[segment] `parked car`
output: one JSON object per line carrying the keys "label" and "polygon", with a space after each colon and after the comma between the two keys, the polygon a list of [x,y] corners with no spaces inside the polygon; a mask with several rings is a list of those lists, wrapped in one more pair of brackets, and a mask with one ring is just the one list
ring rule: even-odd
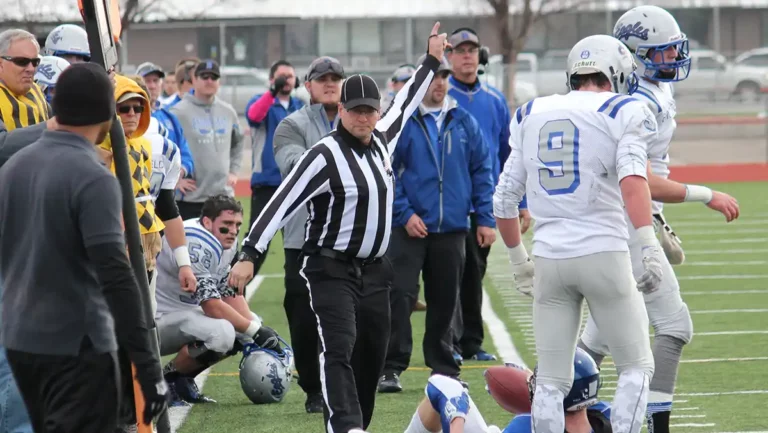
{"label": "parked car", "polygon": [[744,100],[754,100],[758,98],[760,94],[768,91],[768,46],[747,51],[736,57],[733,63],[733,75],[736,82],[734,89],[734,93]]}

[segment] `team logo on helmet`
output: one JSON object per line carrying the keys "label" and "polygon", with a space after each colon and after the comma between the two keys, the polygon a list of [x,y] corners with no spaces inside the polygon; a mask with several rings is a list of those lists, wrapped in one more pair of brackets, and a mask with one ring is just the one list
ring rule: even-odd
{"label": "team logo on helmet", "polygon": [[37,73],[41,74],[43,76],[48,80],[50,80],[53,78],[57,71],[54,70],[53,65],[54,64],[48,63],[43,63],[45,64],[40,64],[37,69]]}
{"label": "team logo on helmet", "polygon": [[61,31],[62,30],[57,30],[57,31],[52,34],[51,33],[50,39],[51,37],[51,42],[55,44],[62,40]]}
{"label": "team logo on helmet", "polygon": [[649,30],[644,27],[640,21],[633,24],[621,25],[618,26],[618,29],[615,34],[615,38],[620,40],[624,39],[626,41],[631,37],[635,37],[639,39],[647,41],[648,37]]}
{"label": "team logo on helmet", "polygon": [[582,51],[580,56],[582,59],[586,59],[590,57],[590,52],[587,50],[583,50],[585,51]]}

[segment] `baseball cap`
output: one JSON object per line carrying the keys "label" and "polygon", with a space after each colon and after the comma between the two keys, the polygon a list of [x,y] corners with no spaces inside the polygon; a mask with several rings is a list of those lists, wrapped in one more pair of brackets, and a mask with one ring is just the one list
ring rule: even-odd
{"label": "baseball cap", "polygon": [[[452,72],[451,66],[450,65],[445,57],[444,56],[441,62],[436,72],[436,73],[445,72]],[[426,58],[426,54],[423,54],[418,60],[416,64],[419,65],[423,64]]]}
{"label": "baseball cap", "polygon": [[341,102],[347,111],[359,106],[368,106],[378,110],[380,109],[380,101],[381,97],[379,89],[375,81],[369,76],[362,74],[356,74],[347,78],[344,82],[341,93]]}
{"label": "baseball cap", "polygon": [[477,35],[468,29],[460,29],[457,31],[448,38],[448,42],[451,46],[455,48],[462,44],[469,43],[479,47],[480,45],[479,39]]}
{"label": "baseball cap", "polygon": [[126,92],[120,96],[116,102],[118,104],[134,98],[138,98],[146,101],[146,97],[143,95],[139,93],[135,92]]}
{"label": "baseball cap", "polygon": [[165,73],[161,67],[153,63],[149,62],[145,62],[138,66],[137,71],[136,69],[136,74],[144,77],[150,73],[154,73],[158,74],[160,78],[165,78]]}
{"label": "baseball cap", "polygon": [[328,74],[334,74],[344,78],[344,70],[340,62],[335,58],[327,56],[323,56],[316,59],[311,63],[307,71],[305,81],[311,81]]}
{"label": "baseball cap", "polygon": [[209,59],[200,62],[195,69],[194,75],[199,76],[204,73],[210,73],[216,76],[216,77],[220,77],[220,71],[218,63],[213,60]]}
{"label": "baseball cap", "polygon": [[415,73],[416,69],[415,65],[408,64],[404,64],[397,68],[391,76],[391,80],[395,82],[404,82],[411,78],[411,76]]}

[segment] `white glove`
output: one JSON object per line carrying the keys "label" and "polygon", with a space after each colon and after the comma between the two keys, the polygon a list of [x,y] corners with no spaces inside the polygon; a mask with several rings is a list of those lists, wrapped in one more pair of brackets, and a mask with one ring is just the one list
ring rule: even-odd
{"label": "white glove", "polygon": [[682,242],[665,220],[662,214],[656,214],[654,217],[654,226],[660,235],[660,244],[670,264],[675,265],[680,265],[684,263],[685,257],[684,252],[681,246]]}
{"label": "white glove", "polygon": [[652,225],[637,228],[638,239],[641,244],[641,249],[643,257],[642,261],[644,269],[644,273],[637,281],[637,289],[646,294],[654,292],[658,289],[661,283],[663,273],[662,268],[661,253],[661,249]]}
{"label": "white glove", "polygon": [[530,259],[522,242],[517,246],[512,248],[508,248],[508,252],[509,256],[514,280],[516,285],[516,289],[521,293],[527,296],[533,297],[533,293],[534,263]]}

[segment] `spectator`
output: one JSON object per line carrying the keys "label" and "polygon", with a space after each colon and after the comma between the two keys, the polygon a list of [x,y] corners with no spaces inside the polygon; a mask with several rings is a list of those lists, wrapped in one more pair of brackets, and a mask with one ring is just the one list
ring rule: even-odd
{"label": "spectator", "polygon": [[[310,306],[309,290],[304,279],[300,274],[300,259],[305,236],[305,225],[309,217],[308,211],[302,207],[291,219],[284,228],[283,234],[285,281],[284,309],[288,320],[296,368],[299,374],[299,385],[306,394],[305,409],[308,413],[322,413],[323,407],[318,356],[319,339],[316,326],[317,320]],[[280,123],[275,131],[273,144],[276,163],[283,177],[287,177],[304,152],[332,131],[338,123],[338,107],[341,97],[341,89],[344,71],[339,61],[330,57],[321,57],[314,60],[309,66],[304,84],[310,96],[310,105],[302,108],[287,117]]]}
{"label": "spectator", "polygon": [[[465,240],[470,227],[467,217],[472,207],[476,210],[478,225],[476,242],[482,247],[490,246],[495,239],[495,222],[492,210],[493,187],[491,174],[492,166],[488,146],[476,120],[451,97],[447,95],[450,66],[443,60],[418,110],[407,121],[393,156],[393,170],[396,175],[392,238],[388,255],[396,271],[390,296],[391,332],[384,372],[378,387],[379,392],[401,392],[399,375],[408,368],[413,345],[410,316],[419,293],[419,274],[422,273],[424,293],[429,306],[423,348],[426,365],[432,369],[432,373],[457,378],[460,371],[457,361],[452,355],[453,339],[452,326],[465,260]],[[416,64],[424,63],[422,57]]]}
{"label": "spectator", "polygon": [[[509,141],[509,131],[510,115],[506,100],[500,92],[485,84],[481,84],[478,78],[478,71],[480,63],[480,41],[475,31],[469,28],[461,28],[454,31],[448,40],[452,47],[446,55],[452,66],[449,94],[457,101],[459,105],[475,117],[487,141],[491,155],[493,184],[497,184],[500,171],[510,152]],[[490,246],[482,247],[477,242],[477,214],[472,210],[470,217],[471,226],[466,241],[466,262],[461,289],[460,302],[461,308],[457,309],[455,332],[456,355],[457,359],[495,360],[495,356],[485,351],[482,347],[484,336],[482,316],[482,281],[485,274]]]}
{"label": "spectator", "polygon": [[87,33],[83,28],[72,24],[62,24],[53,29],[47,37],[43,51],[44,55],[54,56],[62,58],[66,60],[71,64],[89,62],[91,57]]}
{"label": "spectator", "polygon": [[196,65],[192,79],[194,94],[185,93],[180,102],[172,107],[170,111],[177,116],[185,133],[194,161],[195,169],[193,189],[184,194],[178,202],[179,212],[183,220],[199,217],[205,200],[209,197],[220,194],[234,195],[234,191],[242,161],[243,139],[238,122],[237,114],[232,106],[216,97],[220,84],[220,67],[214,60],[206,60]]}
{"label": "spectator", "polygon": [[195,68],[200,61],[198,58],[187,58],[179,61],[174,69],[177,93],[168,98],[165,108],[169,109],[181,101],[184,95],[193,92],[193,86],[192,80]]}
{"label": "spectator", "polygon": [[18,29],[11,29],[0,33],[0,88],[5,91],[0,93],[0,116],[8,131],[38,123],[47,120],[50,116],[49,107],[41,90],[34,82],[34,75],[41,60],[39,54],[39,45],[34,35],[24,30]]}
{"label": "spectator", "polygon": [[[167,108],[162,107],[159,99],[161,95],[163,87],[163,80],[167,78],[161,67],[149,62],[139,65],[136,74],[142,77],[143,81],[147,88],[150,99],[150,105],[152,108],[152,117],[156,119],[165,129],[168,133],[168,138],[177,145],[180,151],[182,167],[181,178],[183,179],[193,174],[194,162],[182,127],[175,115],[170,112]],[[190,180],[186,179],[182,187],[182,193],[186,192]]]}
{"label": "spectator", "polygon": [[162,88],[162,94],[159,100],[160,104],[164,105],[172,99],[176,95],[178,91],[175,74],[169,74],[164,78]]}
{"label": "spectator", "polygon": [[[272,65],[269,72],[270,88],[265,94],[253,96],[246,106],[246,117],[251,130],[252,151],[251,206],[249,227],[262,211],[282,181],[281,174],[274,157],[273,138],[275,130],[280,122],[287,116],[305,105],[300,99],[290,96],[298,83],[293,66],[285,60],[279,60]],[[261,262],[256,264],[255,271],[257,274],[267,254],[268,248],[261,257]]]}
{"label": "spectator", "polygon": [[387,110],[397,94],[411,77],[415,73],[416,67],[411,64],[403,64],[396,69],[388,81],[387,86],[387,91],[382,99],[383,113]]}

